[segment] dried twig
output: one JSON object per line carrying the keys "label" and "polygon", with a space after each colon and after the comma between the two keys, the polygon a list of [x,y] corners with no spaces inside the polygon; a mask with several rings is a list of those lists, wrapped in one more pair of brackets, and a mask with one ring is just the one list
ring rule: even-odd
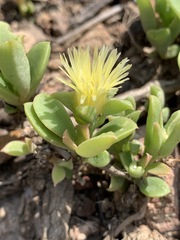
{"label": "dried twig", "polygon": [[115,97],[119,99],[124,99],[130,96],[133,96],[136,101],[138,101],[143,98],[147,97],[149,95],[151,86],[153,85],[157,85],[162,87],[165,93],[172,93],[177,91],[180,90],[180,79],[174,79],[176,80],[167,81],[163,80],[159,80],[151,81],[147,83],[143,86],[140,88],[135,89],[127,91],[121,94],[119,94]]}
{"label": "dried twig", "polygon": [[99,23],[102,22],[118,13],[120,13],[123,9],[121,5],[119,4],[101,13],[96,17],[93,18],[77,28],[69,32],[63,36],[56,39],[56,43],[60,44],[64,44],[65,42],[74,39],[72,40],[76,40],[82,33],[86,31],[90,28]]}
{"label": "dried twig", "polygon": [[84,8],[80,13],[80,14],[77,15],[71,20],[72,26],[78,25],[88,20],[93,17],[105,6],[113,1],[114,0],[105,0],[101,1],[96,1],[89,4],[85,7]]}
{"label": "dried twig", "polygon": [[112,175],[119,176],[125,178],[129,180],[131,180],[131,178],[124,172],[118,169],[113,166],[109,165],[106,166],[102,169],[106,171],[110,174],[114,174]]}

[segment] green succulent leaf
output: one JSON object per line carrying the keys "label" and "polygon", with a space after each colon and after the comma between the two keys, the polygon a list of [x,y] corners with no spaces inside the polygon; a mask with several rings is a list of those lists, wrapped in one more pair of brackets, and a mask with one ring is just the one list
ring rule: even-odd
{"label": "green succulent leaf", "polygon": [[172,40],[171,32],[169,28],[159,28],[161,29],[151,30],[147,31],[147,37],[150,43],[154,46],[156,50],[160,55],[164,59],[167,51],[168,46],[171,44]]}
{"label": "green succulent leaf", "polygon": [[73,173],[74,172],[70,169],[66,168],[64,168],[65,172],[65,175],[67,179],[72,179]]}
{"label": "green succulent leaf", "polygon": [[24,1],[18,1],[17,4],[18,2],[18,7],[20,12],[22,16],[27,16],[25,15],[33,14],[35,11],[35,7],[33,3],[32,1],[31,3],[31,0],[26,1],[28,0]]}
{"label": "green succulent leaf", "polygon": [[159,151],[163,143],[167,137],[167,135],[164,129],[165,128],[160,127],[159,123],[157,122],[156,121],[153,125],[153,129],[151,139],[147,145],[145,145],[146,149],[146,152],[152,156],[155,157],[157,157],[159,153]]}
{"label": "green succulent leaf", "polygon": [[91,165],[95,167],[100,168],[104,167],[110,163],[110,156],[108,152],[107,151],[103,151],[103,152],[93,157],[87,158],[86,161]]}
{"label": "green succulent leaf", "polygon": [[74,115],[77,123],[79,124],[86,125],[92,123],[94,120],[95,122],[96,116],[96,111],[95,107],[91,106],[79,106],[75,108],[75,111]]}
{"label": "green succulent leaf", "polygon": [[136,124],[138,120],[142,111],[140,110],[135,110],[137,111],[133,111],[129,113],[125,114],[127,118],[129,118],[135,122]]}
{"label": "green succulent leaf", "polygon": [[22,103],[23,103],[30,90],[30,68],[29,64],[24,48],[22,44],[15,40],[12,40],[4,42],[0,45],[0,70],[6,81],[10,83],[14,87],[14,91],[18,93],[19,96]]}
{"label": "green succulent leaf", "polygon": [[29,138],[25,138],[25,142],[27,146],[30,153],[33,153],[36,148],[36,145],[31,141],[33,140]]}
{"label": "green succulent leaf", "polygon": [[157,28],[157,23],[154,11],[151,4],[149,0],[137,0],[137,2],[140,12],[140,16],[143,27],[146,33],[148,30],[155,29]]}
{"label": "green succulent leaf", "polygon": [[5,145],[1,151],[1,152],[5,152],[7,154],[14,156],[21,156],[26,155],[30,153],[32,153],[32,151],[30,151],[29,147],[26,142],[15,140],[13,141],[12,141]]}
{"label": "green succulent leaf", "polygon": [[8,23],[1,21],[0,22],[0,44],[6,41],[12,40],[12,39],[16,40],[20,40],[20,38],[16,36],[16,35],[12,33],[10,27]]}
{"label": "green succulent leaf", "polygon": [[168,0],[168,2],[171,7],[178,17],[180,18],[180,1],[178,0]]}
{"label": "green succulent leaf", "polygon": [[110,100],[105,104],[103,112],[103,116],[105,116],[117,114],[128,109],[133,109],[133,106],[130,101],[126,100],[112,99]]}
{"label": "green succulent leaf", "polygon": [[18,108],[15,106],[10,105],[7,103],[5,103],[4,108],[5,112],[8,114],[14,114],[18,112]]}
{"label": "green succulent leaf", "polygon": [[140,142],[141,141],[139,141],[135,139],[131,141],[130,144],[130,152],[134,155],[138,154],[140,152],[142,145]]}
{"label": "green succulent leaf", "polygon": [[60,161],[58,164],[58,166],[63,167],[67,169],[72,170],[73,168],[73,164],[72,159],[68,161]]}
{"label": "green succulent leaf", "polygon": [[166,157],[170,155],[173,151],[176,146],[180,141],[180,130],[179,132],[180,126],[180,120],[171,130],[171,131],[166,140],[162,145],[159,151],[159,156],[162,157]]}
{"label": "green succulent leaf", "polygon": [[129,143],[132,137],[132,134],[122,140],[114,144],[110,147],[109,152],[113,154],[115,157],[116,155],[117,160],[119,157],[119,153],[122,151],[124,151],[124,145],[130,144]]}
{"label": "green succulent leaf", "polygon": [[48,42],[40,42],[31,48],[27,55],[27,57],[29,61],[31,78],[31,82],[30,91],[28,97],[29,99],[35,92],[40,82],[41,81],[47,66],[50,55],[51,50],[50,43]]}
{"label": "green succulent leaf", "polygon": [[166,123],[168,120],[170,115],[170,111],[169,107],[165,107],[162,109],[162,113],[163,123]]}
{"label": "green succulent leaf", "polygon": [[63,137],[65,130],[67,130],[72,140],[76,141],[76,134],[75,129],[71,120],[67,112],[61,102],[54,98],[50,95],[46,93],[42,93],[37,95],[34,99],[33,104],[34,110],[36,114],[42,123],[52,132],[61,137]]}
{"label": "green succulent leaf", "polygon": [[159,86],[157,85],[153,85],[152,87],[151,85],[150,94],[156,96],[160,101],[162,109],[163,108],[165,104],[165,97],[163,89]]}
{"label": "green succulent leaf", "polygon": [[59,101],[66,107],[73,112],[75,111],[76,101],[76,92],[74,91],[72,92],[56,92],[51,94],[51,96]]}
{"label": "green succulent leaf", "polygon": [[156,10],[158,13],[162,21],[164,27],[168,27],[175,15],[173,10],[171,9],[169,4],[167,0],[158,0],[154,1],[156,2]]}
{"label": "green succulent leaf", "polygon": [[33,103],[31,102],[24,104],[25,113],[29,121],[37,133],[45,140],[53,145],[67,149],[66,148],[66,146],[62,143],[62,139],[57,135],[55,134],[46,127],[40,120],[37,116],[35,112],[33,107]]}
{"label": "green succulent leaf", "polygon": [[14,106],[18,106],[21,105],[20,100],[19,102],[19,97],[13,92],[12,91],[7,85],[7,84],[4,80],[1,73],[0,74],[0,98],[7,103]]}
{"label": "green succulent leaf", "polygon": [[125,100],[130,102],[132,104],[133,108],[134,111],[136,108],[136,102],[133,96],[130,96],[125,99]]}
{"label": "green succulent leaf", "polygon": [[157,162],[149,164],[145,170],[149,173],[152,174],[160,176],[173,175],[173,172],[171,168],[165,164],[160,162]]}
{"label": "green succulent leaf", "polygon": [[139,158],[138,164],[144,168],[145,169],[151,160],[152,158],[152,156],[147,153],[140,159]]}
{"label": "green succulent leaf", "polygon": [[[78,147],[77,146],[70,136],[69,135],[67,130],[65,130],[65,131],[62,138],[63,144],[65,144],[69,150],[71,150],[76,151],[74,150]],[[79,135],[78,137],[78,142],[79,140]]]}
{"label": "green succulent leaf", "polygon": [[165,128],[167,135],[168,136],[166,140],[161,147],[159,151],[159,156],[164,157],[165,157],[171,154],[175,147],[180,141],[180,131],[179,133],[180,125],[180,109],[172,114],[170,118],[166,124],[164,128]]}
{"label": "green succulent leaf", "polygon": [[118,176],[113,176],[112,174],[110,184],[108,189],[106,190],[111,192],[121,190],[124,186],[126,182],[125,178],[120,177]]}
{"label": "green succulent leaf", "polygon": [[93,157],[99,154],[105,150],[106,150],[112,145],[116,142],[117,142],[117,138],[113,132],[106,132],[108,133],[103,133],[100,135],[89,139],[83,142],[75,149],[76,153],[82,157],[87,158]]}
{"label": "green succulent leaf", "polygon": [[180,25],[180,19],[177,15],[171,22],[169,26],[169,28],[171,32],[171,43],[169,44],[173,44],[178,36],[179,36],[180,32],[179,23]]}
{"label": "green succulent leaf", "polygon": [[145,146],[148,146],[151,141],[152,141],[153,137],[153,131],[154,123],[157,122],[160,124],[161,124],[161,114],[162,106],[160,101],[156,96],[152,95],[149,98],[149,103],[148,114],[146,124],[145,144]]}
{"label": "green succulent leaf", "polygon": [[178,54],[177,61],[179,69],[180,69],[180,51]]}
{"label": "green succulent leaf", "polygon": [[134,178],[137,179],[141,178],[143,175],[145,171],[142,167],[143,166],[138,166],[136,161],[134,161],[130,163],[128,170],[129,175]]}
{"label": "green succulent leaf", "polygon": [[169,59],[173,58],[177,56],[180,50],[180,48],[178,44],[174,44],[170,46],[168,46],[167,51],[165,57],[165,59]]}
{"label": "green succulent leaf", "polygon": [[172,133],[173,130],[180,121],[180,110],[177,111],[173,113],[164,127],[168,135]]}
{"label": "green succulent leaf", "polygon": [[106,133],[112,131],[116,136],[119,142],[125,138],[134,132],[134,131],[137,127],[136,123],[130,119],[125,117],[117,117],[115,118],[106,124],[101,128],[99,130],[96,134],[96,136],[98,136],[102,134],[102,133]]}
{"label": "green succulent leaf", "polygon": [[89,125],[78,125],[74,128],[76,128],[76,130],[78,137],[78,142],[79,144],[84,141],[90,138],[90,132]]}
{"label": "green succulent leaf", "polygon": [[133,160],[132,156],[130,152],[122,152],[118,155],[120,156],[120,160],[125,170],[128,171],[130,165],[133,161]]}
{"label": "green succulent leaf", "polygon": [[140,191],[145,195],[149,197],[162,197],[170,193],[170,189],[169,187],[164,180],[160,179],[161,178],[153,177],[149,176],[149,177],[142,179],[138,184]]}
{"label": "green succulent leaf", "polygon": [[65,178],[66,174],[66,173],[63,167],[56,165],[54,165],[52,172],[52,178],[54,185],[55,186]]}

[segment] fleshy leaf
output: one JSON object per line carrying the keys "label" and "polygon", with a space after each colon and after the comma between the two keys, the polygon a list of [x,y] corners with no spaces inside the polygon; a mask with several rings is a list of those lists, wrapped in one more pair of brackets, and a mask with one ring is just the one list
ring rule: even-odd
{"label": "fleshy leaf", "polygon": [[124,145],[128,144],[131,139],[132,135],[129,135],[129,136],[118,142],[114,144],[110,147],[109,152],[113,154],[113,155],[117,157],[117,159],[119,158],[119,154],[122,150],[123,152]]}
{"label": "fleshy leaf", "polygon": [[169,28],[161,28],[159,29],[154,30],[150,30],[146,33],[149,41],[155,48],[158,53],[159,53],[162,58],[166,58],[165,57],[169,44],[171,44],[171,33]]}
{"label": "fleshy leaf", "polygon": [[103,133],[100,135],[89,139],[83,142],[78,146],[76,150],[75,150],[77,154],[81,156],[86,158],[93,157],[99,154],[105,150],[106,150],[112,145],[116,142],[117,142],[117,138],[113,132],[106,132],[108,133]]}
{"label": "fleshy leaf", "polygon": [[131,118],[129,119],[133,120],[136,124],[138,120],[142,111],[140,110],[135,110],[137,111],[133,111],[130,113],[126,114],[126,117]]}
{"label": "fleshy leaf", "polygon": [[9,114],[14,114],[18,112],[18,108],[15,106],[13,106],[7,103],[5,103],[4,108],[5,112]]}
{"label": "fleshy leaf", "polygon": [[129,166],[133,160],[132,158],[132,154],[131,156],[130,152],[121,152],[119,156],[120,156],[120,159],[122,164],[126,171],[128,171],[129,167]]}
{"label": "fleshy leaf", "polygon": [[56,165],[54,165],[52,172],[52,179],[55,186],[65,178],[66,174],[64,168],[60,166]]}
{"label": "fleshy leaf", "polygon": [[31,141],[33,140],[29,138],[25,138],[25,142],[27,146],[30,153],[33,153],[36,148],[36,145]]}
{"label": "fleshy leaf", "polygon": [[159,99],[163,109],[164,106],[165,104],[165,98],[163,89],[159,86],[157,85],[153,85],[152,87],[151,85],[150,94],[155,96]]}
{"label": "fleshy leaf", "polygon": [[[165,57],[165,59],[169,59],[173,58],[177,56],[180,50],[180,48],[178,44],[173,44],[169,46],[168,45],[167,51]],[[179,23],[180,25],[180,21],[179,19]]]}
{"label": "fleshy leaf", "polygon": [[160,127],[159,123],[157,122],[156,121],[153,125],[153,130],[151,140],[150,140],[148,145],[144,146],[146,147],[146,152],[149,154],[154,157],[157,157],[159,153],[159,149],[160,149],[167,136],[166,135],[164,128]]}
{"label": "fleshy leaf", "polygon": [[16,40],[20,37],[18,37],[13,33],[11,31],[9,24],[5,22],[1,21],[0,22],[0,43],[13,39],[17,39]]}
{"label": "fleshy leaf", "polygon": [[[176,46],[175,48],[180,45],[177,44],[172,44],[174,43],[175,43],[176,38],[179,36],[180,32],[179,23],[180,25],[180,17],[176,16],[177,17],[174,17],[169,26],[170,32],[171,30],[171,43],[169,43],[174,45],[171,46],[175,45]],[[173,51],[175,50],[174,48]]]}
{"label": "fleshy leaf", "polygon": [[5,145],[1,151],[6,153],[7,154],[14,156],[21,156],[26,155],[30,153],[32,153],[32,151],[30,151],[28,146],[25,142],[16,140],[12,141]]}
{"label": "fleshy leaf", "polygon": [[66,148],[66,146],[62,143],[62,139],[47,128],[44,125],[37,116],[33,108],[33,106],[32,102],[29,102],[24,104],[25,113],[29,121],[37,133],[45,140],[53,145],[64,148]]}
{"label": "fleshy leaf", "polygon": [[136,108],[136,102],[133,96],[128,96],[125,100],[130,102],[132,104],[133,108],[134,111]]}
{"label": "fleshy leaf", "polygon": [[169,107],[165,107],[162,109],[162,113],[163,123],[166,123],[168,120],[170,115],[170,111]]}
{"label": "fleshy leaf", "polygon": [[168,0],[168,2],[173,10],[180,19],[180,1],[178,0]]}
{"label": "fleshy leaf", "polygon": [[110,100],[106,103],[104,107],[103,114],[105,116],[111,115],[119,113],[128,109],[133,109],[133,106],[130,101],[126,100],[112,99]]}
{"label": "fleshy leaf", "polygon": [[138,154],[140,152],[142,145],[142,144],[139,140],[133,139],[130,143],[130,152],[134,155]]}
{"label": "fleshy leaf", "polygon": [[151,4],[149,0],[137,0],[137,2],[140,12],[140,16],[144,30],[145,30],[145,32],[152,29],[156,29],[157,25],[155,14]]}
{"label": "fleshy leaf", "polygon": [[69,116],[67,112],[61,102],[54,98],[50,95],[46,93],[42,93],[40,94],[39,94],[34,98],[33,105],[36,114],[42,123],[51,131],[57,135],[61,137],[62,137],[66,129],[74,142],[76,139],[76,134],[75,129]]}
{"label": "fleshy leaf", "polygon": [[130,135],[130,134],[134,132],[134,131],[137,127],[136,123],[130,119],[125,117],[117,117],[115,118],[106,124],[101,128],[99,130],[96,134],[97,137],[103,133],[109,132],[111,131],[115,134],[119,141],[125,138]]}
{"label": "fleshy leaf", "polygon": [[56,93],[52,93],[51,96],[56,99],[60,101],[63,105],[73,112],[74,112],[75,107],[76,103],[76,92],[54,92]]}
{"label": "fleshy leaf", "polygon": [[113,176],[112,174],[110,184],[108,189],[106,190],[112,192],[114,191],[121,190],[124,186],[126,182],[125,178],[124,178],[117,176]]}
{"label": "fleshy leaf", "polygon": [[110,156],[108,152],[107,151],[103,151],[103,152],[93,157],[89,158],[86,159],[87,162],[91,165],[95,167],[101,168],[104,167],[109,164],[110,160]]}
{"label": "fleshy leaf", "polygon": [[128,172],[130,176],[136,179],[138,179],[142,177],[145,171],[144,170],[142,167],[143,166],[138,166],[136,161],[133,161],[129,166]]}
{"label": "fleshy leaf", "polygon": [[160,176],[173,175],[173,172],[171,168],[165,164],[160,162],[154,162],[156,163],[149,164],[147,168],[146,169],[146,170],[148,173]]}
{"label": "fleshy leaf", "polygon": [[168,27],[172,20],[175,16],[174,12],[173,11],[169,6],[169,4],[167,0],[157,0],[155,1],[156,5],[156,10],[160,16],[161,20],[162,20],[163,26],[164,26]]}
{"label": "fleshy leaf", "polygon": [[151,161],[152,157],[152,156],[147,153],[145,154],[147,155],[143,156],[140,160],[139,158],[138,164],[144,168],[146,168],[150,161]]}
{"label": "fleshy leaf", "polygon": [[66,177],[68,179],[72,179],[73,174],[73,170],[66,168],[64,168]]}
{"label": "fleshy leaf", "polygon": [[76,151],[74,150],[78,147],[77,146],[69,135],[68,131],[66,129],[65,131],[62,138],[63,143],[67,146],[69,150],[71,150]]}
{"label": "fleshy leaf", "polygon": [[180,110],[179,110],[175,112],[174,112],[169,119],[164,128],[165,128],[166,131],[168,135],[171,134],[171,133],[176,125],[180,122]]}
{"label": "fleshy leaf", "polygon": [[72,160],[68,160],[70,161],[60,161],[58,164],[58,166],[60,166],[68,169],[71,170],[73,169],[73,164]]}
{"label": "fleshy leaf", "polygon": [[166,157],[170,155],[173,151],[176,146],[180,141],[180,130],[179,132],[180,126],[180,120],[179,123],[178,121],[174,127],[172,127],[171,131],[166,140],[162,145],[159,151],[159,156],[162,157]]}
{"label": "fleshy leaf", "polygon": [[161,178],[153,177],[149,176],[149,177],[142,179],[138,184],[140,191],[145,195],[149,197],[162,197],[170,193],[170,189],[169,187],[164,180],[160,179]]}
{"label": "fleshy leaf", "polygon": [[31,78],[31,82],[30,91],[28,97],[28,98],[32,96],[37,89],[38,86],[43,76],[47,66],[50,55],[51,48],[49,42],[40,42],[31,48],[27,55],[27,57],[29,61]]}
{"label": "fleshy leaf", "polygon": [[160,125],[160,121],[162,106],[160,101],[156,96],[152,95],[149,98],[149,102],[148,115],[146,123],[146,127],[145,142],[145,146],[148,146],[150,141],[153,139],[152,134],[153,136],[153,127],[155,122],[158,122]]}
{"label": "fleshy leaf", "polygon": [[177,58],[177,61],[179,69],[180,69],[180,51]]}
{"label": "fleshy leaf", "polygon": [[89,125],[78,125],[74,128],[76,128],[78,139],[78,143],[80,143],[90,138],[90,132]]}
{"label": "fleshy leaf", "polygon": [[14,86],[15,91],[17,91],[22,103],[23,103],[30,89],[30,68],[29,64],[23,45],[18,42],[19,41],[13,40],[9,40],[11,41],[3,42],[0,46],[0,69],[2,73],[2,74],[9,83]]}
{"label": "fleshy leaf", "polygon": [[4,80],[1,75],[1,72],[0,75],[0,98],[7,103],[14,106],[17,106],[21,104],[19,100],[19,97],[8,88],[7,84]]}
{"label": "fleshy leaf", "polygon": [[94,120],[95,122],[96,116],[96,111],[95,107],[91,106],[79,106],[75,108],[75,111],[74,116],[76,120],[77,123],[79,124],[86,125],[92,123]]}
{"label": "fleshy leaf", "polygon": [[28,0],[24,1],[25,0],[21,1],[23,0],[16,2],[18,3],[18,7],[20,12],[22,16],[31,15],[35,12],[35,7],[32,1],[30,0],[26,1]]}

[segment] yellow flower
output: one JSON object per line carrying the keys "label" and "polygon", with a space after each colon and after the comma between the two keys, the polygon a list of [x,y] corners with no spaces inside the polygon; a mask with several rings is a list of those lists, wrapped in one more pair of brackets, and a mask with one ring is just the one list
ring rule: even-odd
{"label": "yellow flower", "polygon": [[111,51],[108,47],[103,47],[99,52],[97,48],[94,49],[93,57],[90,56],[89,48],[85,49],[79,48],[78,49],[74,48],[72,50],[68,49],[68,55],[69,59],[68,60],[64,54],[59,57],[63,66],[62,69],[71,81],[64,80],[60,79],[61,82],[73,89],[76,93],[77,100],[77,104],[81,106],[92,106],[96,108],[97,114],[101,113],[102,108],[109,98],[114,96],[115,92],[120,86],[124,81],[128,80],[128,71],[132,65],[126,64],[128,61],[127,57],[116,65],[118,58],[119,60],[120,53],[117,53],[117,50],[115,49]]}

